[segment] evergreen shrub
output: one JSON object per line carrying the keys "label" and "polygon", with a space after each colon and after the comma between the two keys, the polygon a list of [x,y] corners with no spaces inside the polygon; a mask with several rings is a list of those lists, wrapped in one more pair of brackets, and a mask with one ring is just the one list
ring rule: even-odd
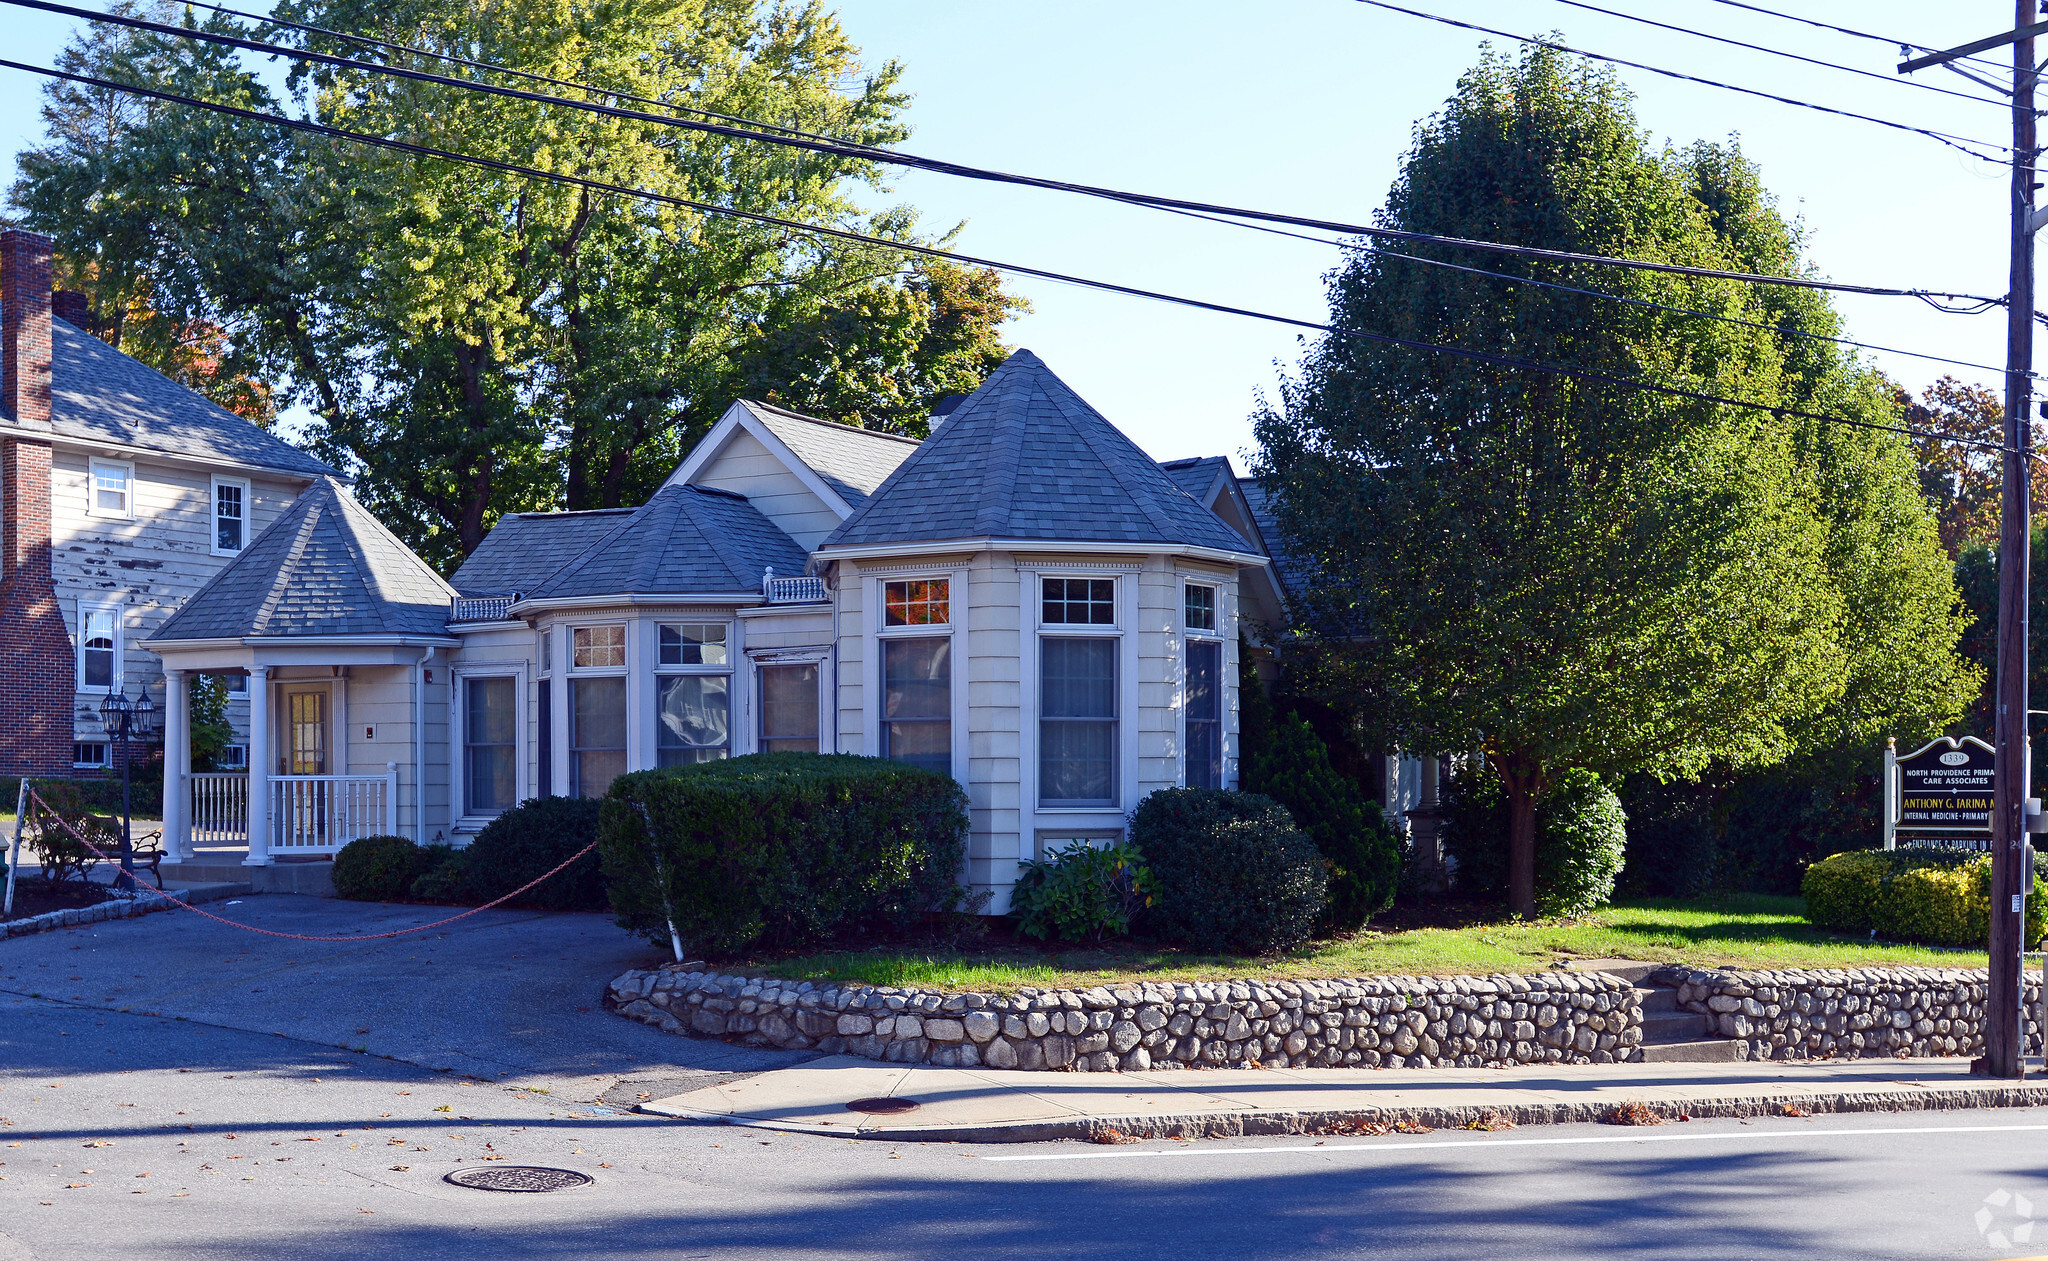
{"label": "evergreen shrub", "polygon": [[1323,917],[1326,927],[1347,930],[1359,928],[1373,915],[1391,906],[1400,877],[1403,847],[1379,806],[1366,798],[1353,779],[1335,770],[1328,748],[1307,721],[1297,716],[1278,722],[1266,747],[1249,758],[1245,787],[1280,802],[1299,828],[1311,835],[1326,864],[1329,900]]}
{"label": "evergreen shrub", "polygon": [[351,900],[396,902],[408,899],[415,882],[439,861],[437,855],[401,836],[384,835],[359,838],[344,846],[334,857],[331,878],[338,897]]}
{"label": "evergreen shrub", "polygon": [[[1536,828],[1536,898],[1540,916],[1567,917],[1583,915],[1611,900],[1627,847],[1627,817],[1616,794],[1601,777],[1587,770],[1562,771],[1538,798]],[[1446,851],[1456,862],[1456,887],[1468,896],[1497,901],[1507,897],[1509,810],[1506,793],[1495,773],[1481,760],[1458,768],[1448,779],[1443,840]]]}
{"label": "evergreen shrub", "polygon": [[753,947],[795,948],[856,934],[900,933],[933,912],[959,906],[968,826],[965,790],[950,776],[889,760],[841,754],[771,753],[621,775],[603,800],[599,826],[603,870],[619,925],[667,948],[671,931],[692,950],[731,952]]}
{"label": "evergreen shrub", "polygon": [[[1990,911],[1991,855],[1927,847],[1910,847],[1890,851],[1867,850],[1833,855],[1808,867],[1802,883],[1809,921],[1821,927],[1861,935],[1874,931],[1882,938],[1951,946],[1981,946],[1987,943]],[[2037,874],[2026,902],[2024,938],[2030,946],[2040,940],[2044,931],[2044,899],[2048,897],[2048,880]]]}
{"label": "evergreen shrub", "polygon": [[1322,917],[1328,894],[1328,879],[1320,850],[1277,801],[1260,794],[1203,788],[1157,790],[1142,801],[1132,815],[1129,840],[1145,855],[1157,892],[1143,922],[1147,931],[1172,944],[1198,951],[1256,954],[1286,949],[1308,939]]}
{"label": "evergreen shrub", "polygon": [[1079,840],[1039,861],[1026,861],[1012,892],[1012,910],[1020,934],[1041,940],[1055,937],[1064,941],[1095,941],[1129,935],[1134,917],[1152,903],[1155,885],[1141,852],[1130,843],[1100,846]]}
{"label": "evergreen shrub", "polygon": [[[597,839],[601,802],[591,799],[552,796],[530,799],[500,814],[485,826],[460,855],[456,899],[475,906],[494,900],[543,875]],[[594,851],[506,905],[560,911],[601,911],[609,908],[598,853]]]}

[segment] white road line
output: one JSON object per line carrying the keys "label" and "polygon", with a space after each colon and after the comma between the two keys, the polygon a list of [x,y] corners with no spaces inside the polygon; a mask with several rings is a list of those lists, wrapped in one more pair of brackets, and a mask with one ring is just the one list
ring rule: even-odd
{"label": "white road line", "polygon": [[1632,1143],[1853,1137],[1914,1134],[2048,1132],[2048,1125],[1975,1126],[1859,1128],[1834,1130],[1806,1129],[1775,1131],[1671,1133],[1502,1139],[1465,1139],[1410,1143],[1391,1138],[1377,1143],[1327,1143],[1262,1147],[1194,1147],[981,1156],[977,1158],[993,1162],[1027,1162],[1270,1155],[1351,1152],[1374,1154],[1408,1154],[1465,1147],[1538,1146],[1582,1146]]}

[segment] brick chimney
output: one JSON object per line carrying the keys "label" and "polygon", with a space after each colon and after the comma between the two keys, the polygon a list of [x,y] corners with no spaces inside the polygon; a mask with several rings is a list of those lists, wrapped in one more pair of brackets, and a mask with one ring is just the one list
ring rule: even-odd
{"label": "brick chimney", "polygon": [[50,238],[10,228],[0,232],[0,422],[14,432],[0,432],[0,627],[9,628],[0,638],[0,774],[62,775],[70,772],[75,678],[69,633],[56,597],[52,567],[52,443],[34,432],[49,429],[52,412],[51,288],[52,244]]}
{"label": "brick chimney", "polygon": [[52,296],[52,314],[78,329],[90,332],[93,321],[88,297],[85,293],[75,290],[56,290]]}

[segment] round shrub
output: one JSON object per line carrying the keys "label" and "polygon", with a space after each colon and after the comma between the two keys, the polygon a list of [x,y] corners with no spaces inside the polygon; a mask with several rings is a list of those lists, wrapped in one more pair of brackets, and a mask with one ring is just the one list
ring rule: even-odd
{"label": "round shrub", "polygon": [[1356,929],[1392,903],[1400,879],[1402,846],[1381,809],[1363,795],[1356,782],[1335,769],[1326,745],[1306,720],[1297,717],[1277,724],[1269,747],[1250,758],[1245,788],[1271,797],[1284,806],[1297,825],[1312,837],[1326,864],[1329,894],[1323,922],[1332,929]]}
{"label": "round shrub", "polygon": [[958,881],[965,860],[968,823],[966,792],[951,776],[884,759],[842,754],[771,753],[623,775],[615,779],[602,805],[599,825],[604,875],[620,925],[668,948],[673,938],[695,950],[732,952],[756,946],[795,948],[854,934],[899,934],[935,911],[952,910],[964,900]]}
{"label": "round shrub", "polygon": [[1310,937],[1324,911],[1328,881],[1321,852],[1278,802],[1258,794],[1202,788],[1156,790],[1139,804],[1131,819],[1130,840],[1145,856],[1158,892],[1144,920],[1149,931],[1166,941],[1192,950],[1258,954],[1288,948]]}
{"label": "round shrub", "polygon": [[[473,905],[489,902],[543,875],[596,840],[601,806],[598,800],[552,796],[530,799],[502,813],[485,826],[461,855],[458,900]],[[602,911],[608,908],[599,855],[594,850],[564,870],[510,901],[507,905],[562,911]]]}
{"label": "round shrub", "polygon": [[408,897],[414,883],[433,864],[433,856],[407,838],[387,835],[358,838],[343,847],[334,858],[331,875],[337,896],[344,899],[371,901],[401,901]]}
{"label": "round shrub", "polygon": [[1084,841],[1077,841],[1039,861],[1026,861],[1012,893],[1012,911],[1020,934],[1041,940],[1053,937],[1066,941],[1097,941],[1129,934],[1134,917],[1151,903],[1155,885],[1140,851],[1130,843],[1096,847]]}
{"label": "round shrub", "polygon": [[[1536,825],[1536,900],[1540,916],[1567,917],[1583,915],[1609,901],[1625,859],[1628,820],[1617,795],[1597,773],[1575,768],[1560,772],[1538,798]],[[1489,765],[1477,760],[1453,771],[1444,790],[1443,846],[1456,863],[1455,885],[1465,895],[1491,901],[1505,900],[1508,880],[1509,807],[1505,791]]]}
{"label": "round shrub", "polygon": [[1811,923],[1841,932],[1865,933],[1874,928],[1879,898],[1884,882],[1891,873],[1891,865],[1881,852],[1859,851],[1837,854],[1808,867],[1800,886],[1807,904],[1807,918]]}

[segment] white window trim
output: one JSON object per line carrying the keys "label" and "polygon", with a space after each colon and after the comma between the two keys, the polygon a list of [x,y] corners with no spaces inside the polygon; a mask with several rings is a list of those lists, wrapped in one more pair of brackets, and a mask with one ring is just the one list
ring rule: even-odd
{"label": "white window trim", "polygon": [[[125,624],[125,609],[122,602],[80,598],[77,608],[78,618],[74,657],[76,690],[81,693],[103,695],[120,691],[124,684]],[[110,687],[90,686],[85,683],[85,656],[90,614],[111,613],[114,626]]]}
{"label": "white window trim", "polygon": [[539,794],[534,791],[533,775],[529,765],[530,743],[534,735],[530,728],[526,701],[533,678],[525,662],[475,662],[453,666],[452,677],[458,685],[449,689],[449,731],[456,733],[451,752],[451,797],[460,803],[452,830],[467,833],[479,830],[498,815],[471,811],[467,796],[467,714],[466,697],[467,681],[474,677],[515,679],[515,805]]}
{"label": "white window trim", "polygon": [[[869,647],[862,670],[865,694],[870,700],[863,704],[863,748],[881,757],[883,696],[882,641],[897,638],[956,637],[963,606],[960,596],[969,590],[969,570],[925,564],[904,566],[864,573],[864,639]],[[948,623],[890,627],[884,625],[887,582],[930,579],[944,577],[948,582]],[[960,635],[949,651],[951,678],[949,713],[953,777],[964,786],[968,785],[970,743],[967,728],[968,664],[962,649],[967,639]]]}
{"label": "white window trim", "polygon": [[[87,515],[106,519],[135,520],[136,481],[133,461],[91,458],[88,463],[88,476],[86,480]],[[119,512],[100,508],[96,474],[102,469],[119,469],[125,480],[125,509]]]}
{"label": "white window trim", "polygon": [[97,745],[101,751],[101,758],[96,761],[79,761],[75,756],[71,764],[74,769],[95,769],[111,767],[111,742],[103,739],[98,741],[76,741],[74,747],[74,754],[77,745]]}
{"label": "white window trim", "polygon": [[[247,770],[247,748],[246,743],[228,743],[222,747],[222,756],[219,762],[225,770]],[[230,761],[227,756],[231,751],[239,755],[239,760]]]}
{"label": "white window trim", "polygon": [[[1225,630],[1234,625],[1234,607],[1225,583],[1210,573],[1179,572],[1175,574],[1177,596],[1176,621],[1181,637],[1172,654],[1173,688],[1177,742],[1175,752],[1176,783],[1184,787],[1189,784],[1188,769],[1189,738],[1188,649],[1195,640],[1222,643],[1219,670],[1219,784],[1226,788],[1235,788],[1234,759],[1235,737],[1231,729],[1230,680],[1235,650],[1233,639]],[[1187,626],[1187,588],[1197,586],[1211,590],[1215,629],[1198,629]]]}
{"label": "white window trim", "polygon": [[[1179,591],[1179,623],[1184,634],[1190,638],[1221,639],[1226,638],[1225,629],[1228,623],[1225,613],[1225,594],[1223,584],[1205,576],[1199,577],[1184,574],[1177,576]],[[1187,590],[1191,587],[1202,587],[1212,592],[1212,612],[1216,627],[1207,629],[1195,628],[1187,624]]]}
{"label": "white window trim", "polygon": [[[634,656],[633,618],[607,619],[558,625],[566,642],[567,673],[579,677],[623,676],[630,673]],[[623,627],[625,635],[622,664],[615,666],[575,666],[574,661],[575,646],[574,639],[576,630]]]}
{"label": "white window trim", "polygon": [[[247,548],[252,540],[253,493],[251,483],[246,479],[214,475],[210,479],[208,507],[209,546],[212,556],[234,557]],[[233,550],[224,549],[219,546],[219,489],[223,486],[237,487],[242,492],[241,547]]]}
{"label": "white window trim", "polygon": [[[759,671],[764,667],[814,665],[818,667],[819,749],[821,753],[830,752],[832,741],[830,735],[836,704],[830,689],[832,649],[824,647],[809,647],[794,649],[763,649],[747,653],[750,696],[760,696]],[[744,738],[747,753],[760,752],[760,714],[751,712]],[[738,756],[740,739],[736,736],[734,755]],[[760,706],[751,706],[756,712]]]}
{"label": "white window trim", "polygon": [[[1102,567],[1062,563],[1019,569],[1019,596],[1026,629],[1020,668],[1022,714],[1020,783],[1022,812],[1037,822],[1022,829],[1035,848],[1045,835],[1085,832],[1122,835],[1125,814],[1136,805],[1140,780],[1139,639],[1139,592],[1144,578],[1138,567]],[[1039,640],[1050,637],[1117,638],[1117,796],[1111,806],[1046,804],[1040,783],[1041,659]],[[1045,623],[1043,619],[1042,579],[1074,577],[1093,578],[1112,577],[1116,582],[1114,624]],[[1043,853],[1029,853],[1021,858],[1043,858]]]}

